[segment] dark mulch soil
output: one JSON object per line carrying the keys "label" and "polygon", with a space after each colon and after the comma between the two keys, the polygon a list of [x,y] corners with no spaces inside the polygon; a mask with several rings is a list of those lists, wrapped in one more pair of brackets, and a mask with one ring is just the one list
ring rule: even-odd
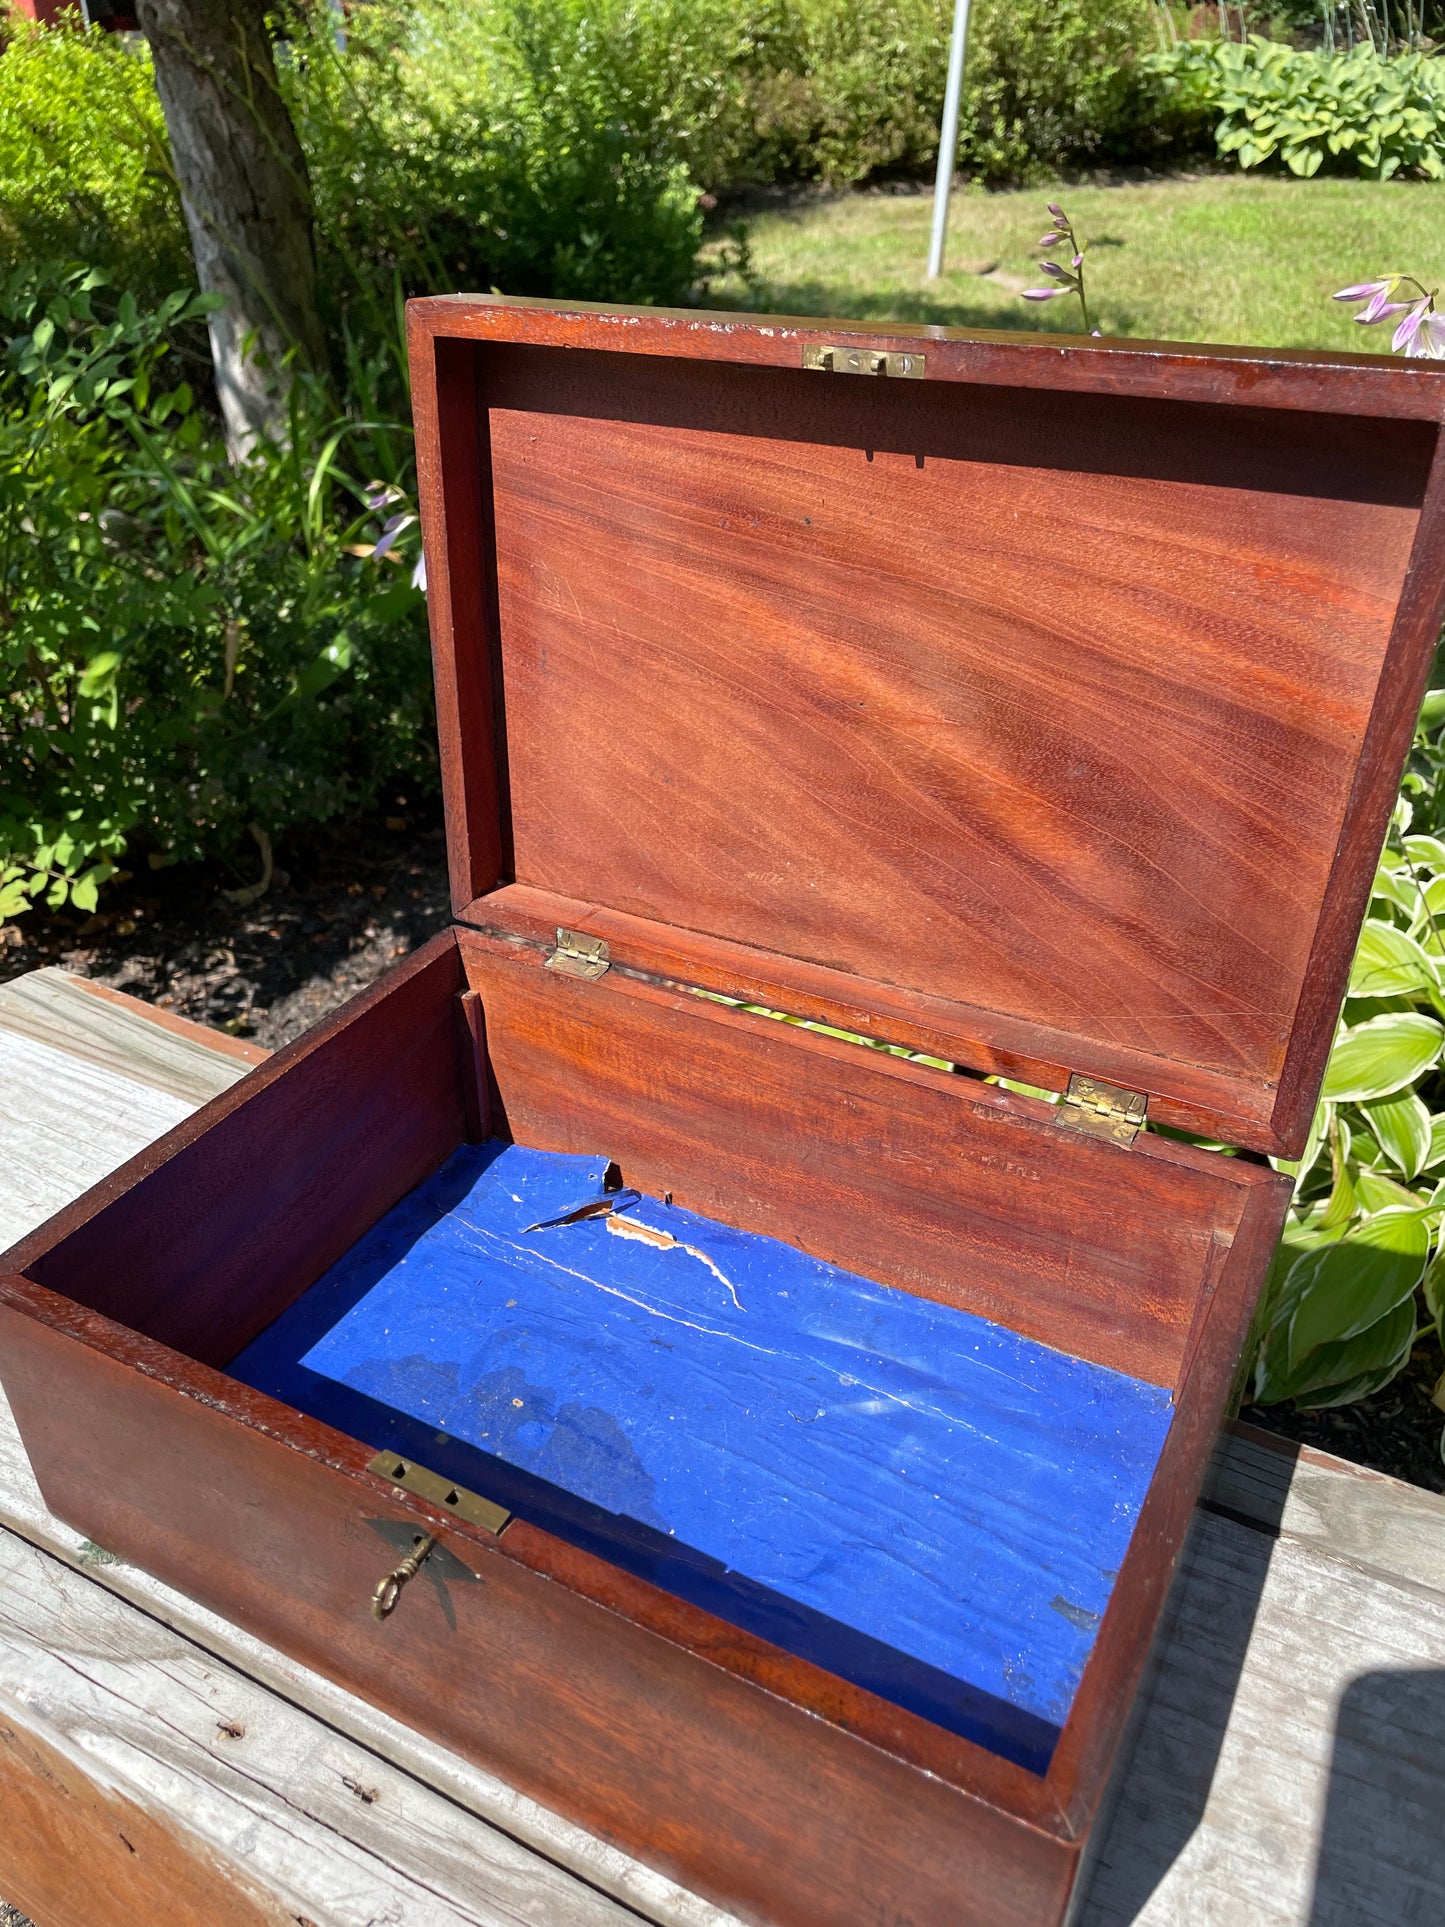
{"label": "dark mulch soil", "polygon": [[1240,1417],[1266,1430],[1437,1492],[1445,1494],[1445,1462],[1441,1455],[1441,1440],[1445,1425],[1445,1412],[1433,1405],[1431,1395],[1445,1368],[1441,1347],[1432,1334],[1421,1339],[1404,1371],[1378,1394],[1357,1404],[1315,1411],[1297,1411],[1289,1404],[1270,1407],[1245,1406]]}
{"label": "dark mulch soil", "polygon": [[[34,913],[0,933],[0,979],[54,963],[186,1016],[274,1049],[306,1029],[451,920],[440,813],[396,801],[393,814],[302,836],[276,851],[277,874],[267,895],[251,905],[237,905],[223,893],[254,879],[243,874],[193,868],[142,874],[106,896],[101,914],[92,918]],[[1405,1373],[1374,1398],[1353,1406],[1304,1414],[1289,1407],[1245,1407],[1243,1417],[1269,1430],[1438,1492],[1445,1492],[1440,1442],[1445,1416],[1430,1400],[1445,1361],[1432,1337],[1422,1341]]]}
{"label": "dark mulch soil", "polygon": [[32,912],[2,933],[10,940],[0,952],[0,980],[53,963],[184,1016],[274,1048],[298,1035],[451,920],[441,825],[435,809],[410,813],[398,805],[398,814],[308,834],[276,852],[277,871],[267,895],[251,905],[237,905],[223,891],[252,881],[260,867],[253,858],[251,877],[194,867],[143,873],[107,894],[96,917]]}

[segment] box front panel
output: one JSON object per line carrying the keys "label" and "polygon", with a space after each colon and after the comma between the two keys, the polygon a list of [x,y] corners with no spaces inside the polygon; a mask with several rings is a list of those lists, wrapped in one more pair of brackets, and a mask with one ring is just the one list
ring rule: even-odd
{"label": "box front panel", "polygon": [[[515,1547],[448,1534],[446,1559],[424,1566],[384,1624],[370,1615],[371,1592],[421,1521],[379,1486],[307,1454],[15,1310],[20,1287],[0,1314],[2,1374],[47,1501],[66,1522],[527,1792],[754,1922],[806,1927],[1054,1927],[1065,1907],[1078,1849],[957,1791],[569,1589],[543,1535],[517,1525]],[[720,1657],[732,1635],[717,1625]]]}

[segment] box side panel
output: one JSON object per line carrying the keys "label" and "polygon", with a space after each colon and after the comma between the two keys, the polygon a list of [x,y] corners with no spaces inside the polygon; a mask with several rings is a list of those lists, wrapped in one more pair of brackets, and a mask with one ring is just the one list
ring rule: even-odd
{"label": "box side panel", "polygon": [[1252,1192],[1240,1229],[1202,1303],[1172,1426],[1092,1656],[1048,1775],[1074,1828],[1085,1832],[1096,1813],[1183,1547],[1193,1510],[1223,1421],[1252,1317],[1291,1198],[1291,1181],[1282,1176]]}
{"label": "box side panel", "polygon": [[2,1375],[48,1504],[74,1527],[720,1904],[773,1927],[1056,1927],[1067,1900],[1078,1848],[908,1766],[725,1668],[730,1630],[718,1624],[719,1665],[578,1595],[564,1580],[568,1562],[588,1561],[524,1525],[487,1544],[456,1533],[410,1585],[392,1617],[379,1624],[369,1610],[372,1590],[425,1523],[378,1482],[331,1466],[11,1308],[0,1310]]}
{"label": "box side panel", "polygon": [[1165,1386],[1176,1383],[1211,1266],[1233,1235],[1247,1190],[1269,1175],[1230,1159],[1207,1171],[1061,1130],[1043,1105],[990,1092],[987,1104],[971,1100],[969,1081],[618,976],[589,984],[543,968],[536,954],[488,944],[462,933],[467,973],[484,998],[497,1113],[517,1140],[548,1150],[602,1153],[619,1160],[626,1182],[747,1230],[760,1231],[872,1279],[970,1310],[1057,1348]]}
{"label": "box side panel", "polygon": [[455,1001],[462,986],[454,937],[447,931],[332,1019],[254,1072],[79,1200],[7,1255],[7,1267],[205,1363],[223,1364],[335,1261],[371,1223],[440,1163],[467,1133]]}

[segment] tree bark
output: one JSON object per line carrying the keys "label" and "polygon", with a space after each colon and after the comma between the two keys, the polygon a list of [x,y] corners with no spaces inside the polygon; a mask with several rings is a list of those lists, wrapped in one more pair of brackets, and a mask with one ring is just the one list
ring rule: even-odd
{"label": "tree bark", "polygon": [[289,353],[319,372],[324,366],[324,343],[317,309],[312,197],[305,160],[278,84],[263,0],[137,0],[138,19],[149,41],[201,289],[226,299],[208,319],[216,382],[232,460],[245,458],[259,436],[284,433]]}

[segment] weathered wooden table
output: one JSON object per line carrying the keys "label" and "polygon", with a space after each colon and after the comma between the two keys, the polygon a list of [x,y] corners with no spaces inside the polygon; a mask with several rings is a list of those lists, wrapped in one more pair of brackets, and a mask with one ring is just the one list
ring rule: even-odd
{"label": "weathered wooden table", "polygon": [[[0,1892],[49,1927],[365,1927],[636,1927],[727,1927],[728,1916],[92,1545],[47,1514],[0,1399]],[[1086,1927],[1445,1927],[1445,1499],[1241,1428],[1223,1440],[1174,1592],[1103,1842],[1078,1913]],[[0,1249],[242,1074],[262,1053],[49,969],[0,987]]]}

